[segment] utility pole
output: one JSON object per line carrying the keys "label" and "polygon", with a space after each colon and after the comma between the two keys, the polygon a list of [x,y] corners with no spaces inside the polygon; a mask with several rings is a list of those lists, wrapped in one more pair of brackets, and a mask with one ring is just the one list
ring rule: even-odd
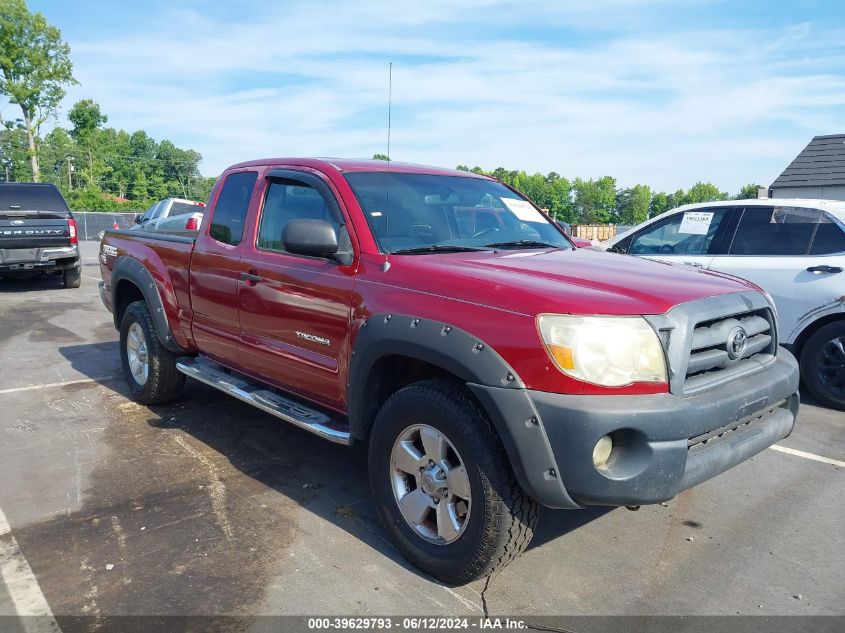
{"label": "utility pole", "polygon": [[68,185],[68,190],[72,192],[72,174],[74,169],[73,162],[75,157],[68,155],[66,160],[67,160]]}

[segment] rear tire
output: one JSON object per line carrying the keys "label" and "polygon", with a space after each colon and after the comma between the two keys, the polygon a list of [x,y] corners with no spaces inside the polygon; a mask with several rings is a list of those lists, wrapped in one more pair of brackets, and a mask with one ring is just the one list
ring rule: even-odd
{"label": "rear tire", "polygon": [[802,348],[800,362],[801,375],[805,385],[812,395],[826,406],[845,411],[845,322],[840,321],[825,325],[812,334]]}
{"label": "rear tire", "polygon": [[133,400],[142,404],[152,405],[168,402],[178,397],[184,385],[185,375],[176,369],[176,355],[167,350],[159,341],[149,309],[145,301],[135,301],[127,307],[121,323],[120,334],[121,359],[125,378],[130,389]]}
{"label": "rear tire", "polygon": [[65,288],[79,288],[81,284],[81,270],[77,268],[72,269],[65,269],[63,272],[63,280]]}
{"label": "rear tire", "polygon": [[369,467],[372,491],[384,526],[401,552],[417,567],[448,584],[459,585],[490,574],[502,568],[520,555],[529,544],[538,515],[538,506],[520,487],[513,473],[506,453],[486,413],[461,384],[437,378],[413,384],[393,394],[378,413],[371,432],[369,447]]}

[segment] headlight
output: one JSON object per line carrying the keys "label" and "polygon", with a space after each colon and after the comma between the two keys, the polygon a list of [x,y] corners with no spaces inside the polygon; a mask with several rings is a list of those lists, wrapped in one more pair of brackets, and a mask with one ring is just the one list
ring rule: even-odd
{"label": "headlight", "polygon": [[556,315],[548,314],[539,316],[538,326],[541,337],[551,357],[562,372],[576,379],[604,386],[622,386],[637,382],[667,382],[666,362],[663,349],[657,335],[651,326],[642,317],[615,317]]}

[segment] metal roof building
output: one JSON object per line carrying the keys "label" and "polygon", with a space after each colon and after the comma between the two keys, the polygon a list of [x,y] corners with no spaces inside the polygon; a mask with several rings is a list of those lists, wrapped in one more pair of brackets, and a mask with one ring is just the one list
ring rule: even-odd
{"label": "metal roof building", "polygon": [[804,149],[790,164],[771,185],[769,195],[774,198],[813,198],[845,200],[845,134],[815,136]]}

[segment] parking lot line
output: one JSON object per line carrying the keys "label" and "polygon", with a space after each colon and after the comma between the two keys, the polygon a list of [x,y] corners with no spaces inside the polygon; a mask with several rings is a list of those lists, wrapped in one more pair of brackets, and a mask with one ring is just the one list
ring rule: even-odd
{"label": "parking lot line", "polygon": [[0,578],[5,584],[6,589],[14,604],[17,615],[25,616],[20,623],[28,633],[60,633],[60,629],[39,586],[37,581],[16,540],[11,534],[11,529],[4,513],[0,507]]}
{"label": "parking lot line", "polygon": [[51,383],[47,383],[4,389],[0,389],[0,395],[4,394],[13,393],[57,387],[95,382],[99,382],[116,379],[114,376],[106,376],[104,377],[90,378]]}
{"label": "parking lot line", "polygon": [[803,458],[828,464],[842,468],[845,468],[845,462],[794,449],[775,444],[770,447],[771,449]]}

